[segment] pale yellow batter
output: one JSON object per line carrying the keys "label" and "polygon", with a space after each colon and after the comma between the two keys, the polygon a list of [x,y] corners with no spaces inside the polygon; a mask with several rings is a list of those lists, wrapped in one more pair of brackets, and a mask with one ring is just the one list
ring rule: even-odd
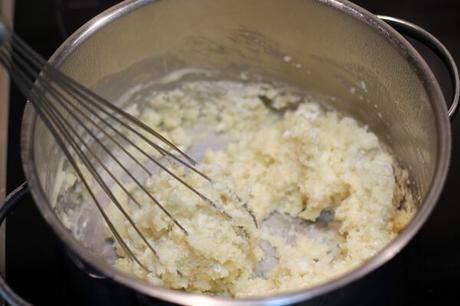
{"label": "pale yellow batter", "polygon": [[[223,208],[232,218],[223,215],[164,172],[156,173],[146,181],[145,186],[189,232],[188,237],[144,194],[132,184],[128,187],[143,205],[141,209],[130,203],[121,190],[114,190],[157,252],[157,259],[113,205],[108,211],[117,228],[141,261],[153,272],[148,273],[126,257],[116,244],[120,257],[115,264],[118,268],[155,284],[182,290],[232,296],[249,296],[273,294],[317,285],[339,276],[366,261],[395,237],[415,213],[415,205],[407,186],[407,172],[399,168],[394,159],[383,147],[376,136],[354,120],[321,107],[318,101],[296,94],[294,90],[269,84],[248,84],[226,81],[189,81],[172,90],[152,92],[147,106],[141,109],[133,105],[129,110],[183,149],[195,153],[208,143],[210,147],[204,153],[198,167],[213,180],[213,184],[177,166],[170,167],[194,187]],[[253,222],[251,214],[257,219],[257,226]]]}

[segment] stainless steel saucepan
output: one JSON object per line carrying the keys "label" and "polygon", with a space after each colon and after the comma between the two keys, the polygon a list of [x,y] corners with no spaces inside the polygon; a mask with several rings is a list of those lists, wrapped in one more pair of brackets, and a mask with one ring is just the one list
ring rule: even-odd
{"label": "stainless steel saucepan", "polygon": [[[334,107],[366,124],[390,146],[402,164],[410,170],[414,189],[418,198],[418,211],[415,217],[399,236],[365,264],[341,277],[316,287],[279,295],[248,299],[234,299],[187,293],[154,286],[121,273],[111,266],[101,243],[104,238],[88,231],[67,229],[61,218],[64,211],[84,210],[82,203],[74,203],[71,209],[58,203],[54,208],[54,188],[62,153],[30,105],[26,107],[22,128],[22,159],[29,187],[35,201],[44,218],[77,258],[102,276],[110,278],[147,296],[187,305],[277,305],[309,300],[332,291],[361,278],[389,260],[402,249],[423,225],[436,203],[444,184],[449,166],[451,145],[450,117],[454,115],[458,103],[459,85],[457,68],[447,50],[431,35],[414,25],[394,18],[376,16],[349,2],[340,0],[161,0],[133,0],[123,2],[92,19],[67,39],[49,61],[77,80],[112,101],[121,101],[119,98],[137,84],[161,77],[176,69],[199,68],[218,70],[225,76],[233,76],[241,72],[265,79],[285,82],[322,96]],[[446,63],[454,82],[454,101],[448,110],[439,85],[426,63],[405,38],[398,33],[393,27],[420,40],[431,47]],[[94,214],[83,214],[79,222],[92,224],[98,216]],[[2,292],[18,305],[24,302],[7,289]]]}

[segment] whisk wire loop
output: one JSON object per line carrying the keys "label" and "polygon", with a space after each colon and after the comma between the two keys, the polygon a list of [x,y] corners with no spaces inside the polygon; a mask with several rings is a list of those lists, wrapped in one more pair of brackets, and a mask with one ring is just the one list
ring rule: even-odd
{"label": "whisk wire loop", "polygon": [[[178,163],[199,175],[204,179],[211,183],[211,179],[196,168],[196,162],[163,136],[135,117],[119,108],[59,71],[42,58],[14,33],[10,32],[7,40],[0,41],[0,63],[7,69],[16,85],[32,104],[40,118],[53,136],[93,201],[112,234],[127,256],[148,272],[146,265],[134,254],[131,246],[124,239],[105,211],[91,181],[95,181],[97,185],[116,207],[152,253],[159,259],[155,249],[114,194],[100,171],[106,174],[127,196],[136,206],[142,206],[139,201],[98,155],[93,146],[102,149],[145,195],[160,208],[183,233],[188,236],[188,232],[178,221],[143,185],[120,159],[110,149],[108,143],[119,149],[142,170],[151,176],[151,171],[128,149],[120,141],[129,145],[128,147],[136,150],[157,166],[209,204],[220,211],[220,207],[169,169],[160,161],[127,136],[127,131],[153,148],[161,155],[171,162]],[[150,136],[161,143],[153,141]]]}
{"label": "whisk wire loop", "polygon": [[[226,212],[223,207],[210,199],[173,171],[167,167],[173,165],[183,166],[186,170],[196,174],[210,184],[215,184],[212,180],[198,169],[194,160],[162,135],[143,122],[77,82],[50,64],[38,54],[17,35],[5,27],[0,19],[0,62],[8,71],[13,81],[33,106],[41,120],[48,129],[70,164],[117,242],[126,256],[148,272],[152,272],[135,254],[132,243],[124,239],[107,213],[100,197],[105,196],[131,227],[148,250],[159,260],[158,255],[150,240],[142,233],[141,229],[130,216],[128,206],[132,203],[139,207],[144,206],[139,196],[143,195],[153,203],[172,221],[171,226],[176,226],[187,236],[189,232],[144,185],[141,180],[130,168],[130,162],[149,176],[153,174],[143,161],[149,161],[224,216],[231,219],[231,215]],[[129,200],[127,204],[122,204],[111,188],[112,185],[118,187]],[[124,181],[127,177],[140,194],[131,192]],[[241,207],[246,210],[257,228],[257,220],[245,203]],[[98,154],[100,149],[107,156],[108,162]],[[155,154],[150,154],[146,148],[152,148]],[[113,171],[112,164],[120,173]],[[139,154],[145,159],[137,158]]]}

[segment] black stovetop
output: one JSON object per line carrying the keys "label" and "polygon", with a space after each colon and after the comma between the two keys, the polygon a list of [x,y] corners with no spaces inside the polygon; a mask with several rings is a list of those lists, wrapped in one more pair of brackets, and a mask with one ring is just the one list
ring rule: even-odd
{"label": "black stovetop", "polygon": [[[402,252],[381,268],[350,287],[359,293],[349,297],[346,292],[336,295],[334,304],[372,305],[446,305],[460,299],[459,281],[460,271],[460,207],[458,189],[460,170],[460,116],[453,124],[453,147],[451,169],[444,192],[436,208],[423,228]],[[40,216],[31,198],[27,196],[19,204],[13,214],[8,217],[6,232],[6,266],[7,280],[16,291],[29,301],[37,305],[138,305],[134,293],[109,281],[92,279],[78,269],[69,260],[62,245]],[[44,0],[40,1],[16,0],[15,28],[20,35],[45,57],[49,57],[67,35],[88,19],[119,0]],[[460,63],[460,0],[360,0],[354,2],[375,13],[404,18],[424,27],[441,40],[452,53],[455,59]],[[20,159],[18,139],[24,100],[13,86],[11,98],[8,154],[8,190],[12,190],[24,180]],[[439,71],[442,85],[446,91],[446,96],[450,97],[449,84],[441,68],[435,66],[435,71]],[[324,299],[317,304],[330,305],[330,300]],[[152,305],[166,305],[162,301]]]}

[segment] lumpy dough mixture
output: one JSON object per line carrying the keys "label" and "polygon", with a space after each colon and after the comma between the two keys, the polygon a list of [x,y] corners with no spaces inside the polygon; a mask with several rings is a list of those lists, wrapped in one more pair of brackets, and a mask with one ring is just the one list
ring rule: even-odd
{"label": "lumpy dough mixture", "polygon": [[218,209],[212,207],[162,170],[145,180],[145,186],[189,232],[188,237],[144,194],[131,183],[130,190],[142,204],[141,209],[131,203],[121,190],[114,189],[118,197],[122,199],[131,216],[155,249],[157,257],[149,250],[126,220],[113,205],[107,211],[115,225],[139,259],[153,272],[147,272],[125,256],[119,245],[114,244],[120,256],[115,264],[117,268],[161,286],[187,291],[238,297],[274,294],[313,286],[335,278],[365,262],[391,241],[410,220],[416,209],[408,185],[408,173],[400,167],[373,133],[353,119],[321,106],[321,101],[317,101],[286,87],[264,83],[244,83],[228,81],[187,81],[172,89],[151,92],[146,107],[131,106],[128,110],[181,148],[200,158],[198,168],[213,180],[212,184],[201,177],[176,165],[168,165],[187,182],[214,202]]}

